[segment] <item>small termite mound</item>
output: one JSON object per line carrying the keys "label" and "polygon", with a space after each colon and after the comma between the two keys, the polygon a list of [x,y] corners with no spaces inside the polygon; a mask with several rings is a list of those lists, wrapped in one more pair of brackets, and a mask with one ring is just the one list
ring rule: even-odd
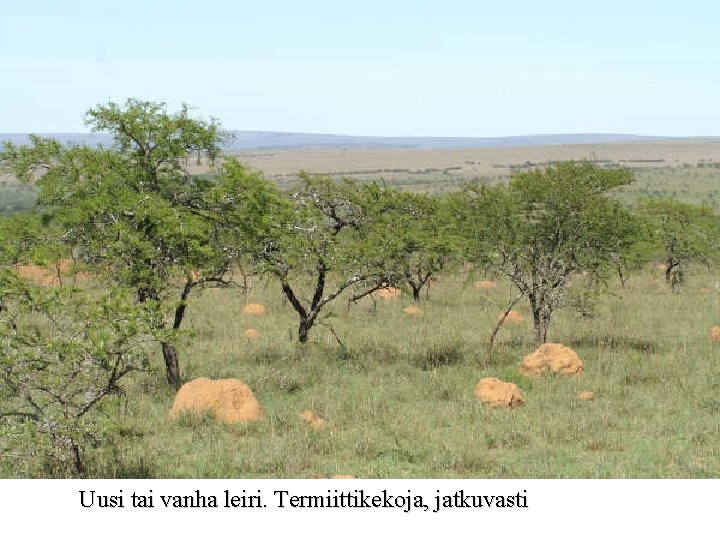
{"label": "small termite mound", "polygon": [[521,314],[515,310],[511,310],[507,315],[505,319],[505,322],[510,323],[520,323],[525,321],[525,317]]}
{"label": "small termite mound", "polygon": [[416,315],[421,314],[423,313],[422,309],[415,305],[406,306],[403,310],[404,313],[410,315]]}
{"label": "small termite mound", "polygon": [[252,340],[257,339],[261,337],[261,333],[256,329],[252,328],[247,328],[244,332],[245,337]]}
{"label": "small termite mound", "polygon": [[243,314],[247,314],[260,315],[265,314],[266,309],[263,305],[251,303],[244,306],[243,310]]}
{"label": "small termite mound", "polygon": [[557,373],[567,375],[578,375],[583,373],[584,367],[583,363],[575,351],[570,348],[560,344],[552,343],[547,343],[542,345],[524,358],[519,369],[521,375],[534,377],[545,375],[549,373]]}
{"label": "small termite mound", "polygon": [[714,326],[710,329],[709,334],[709,341],[712,343],[720,343],[720,326]]}
{"label": "small termite mound", "polygon": [[306,423],[310,426],[315,429],[319,429],[326,424],[326,420],[318,415],[312,410],[305,410],[300,414],[300,418]]}
{"label": "small termite mound", "polygon": [[391,287],[385,287],[373,292],[372,295],[377,298],[386,299],[395,299],[400,298],[401,294],[401,290],[397,288]]}
{"label": "small termite mound", "polygon": [[490,290],[496,288],[497,284],[495,281],[487,280],[482,280],[484,281],[479,281],[475,282],[474,287],[475,289],[482,290]]}
{"label": "small termite mound", "polygon": [[505,382],[497,378],[492,377],[488,377],[480,380],[475,387],[474,392],[475,396],[488,406],[499,408],[503,407],[512,409],[518,407],[524,403],[524,398],[521,391],[517,385],[513,383]]}
{"label": "small termite mound", "polygon": [[265,412],[249,387],[238,379],[226,379],[212,380],[208,378],[202,377],[190,381],[182,386],[177,393],[169,417],[174,418],[183,412],[200,413],[211,412],[218,421],[225,423],[235,423],[261,420],[265,416]]}

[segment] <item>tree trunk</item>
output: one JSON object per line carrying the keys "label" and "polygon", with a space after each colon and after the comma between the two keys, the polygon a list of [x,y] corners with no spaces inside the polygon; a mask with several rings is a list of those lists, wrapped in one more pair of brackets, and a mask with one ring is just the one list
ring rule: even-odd
{"label": "tree trunk", "polygon": [[546,343],[547,337],[547,333],[550,320],[549,315],[533,310],[534,326],[534,340],[536,347]]}
{"label": "tree trunk", "polygon": [[162,351],[166,367],[166,375],[169,386],[170,385],[177,389],[180,385],[180,374],[178,353],[174,345],[168,342],[161,341]]}
{"label": "tree trunk", "polygon": [[414,283],[410,283],[411,288],[413,293],[413,298],[415,303],[419,303],[420,301],[420,296],[422,285],[418,286]]}
{"label": "tree trunk", "polygon": [[309,332],[313,325],[314,320],[310,319],[301,318],[298,331],[298,338],[301,343],[306,343],[308,340],[308,336]]}
{"label": "tree trunk", "polygon": [[489,339],[487,348],[488,356],[492,356],[492,352],[495,338],[502,325],[503,325],[508,315],[517,302],[525,295],[521,292],[519,295],[509,302],[504,312],[498,319],[495,326],[492,331]]}
{"label": "tree trunk", "polygon": [[666,262],[665,276],[666,280],[667,283],[670,284],[672,279],[672,274],[674,269],[677,265],[674,261],[673,259],[668,259]]}
{"label": "tree trunk", "polygon": [[547,333],[550,321],[551,311],[537,299],[531,297],[531,305],[533,314],[534,332],[534,342],[537,347],[547,342]]}

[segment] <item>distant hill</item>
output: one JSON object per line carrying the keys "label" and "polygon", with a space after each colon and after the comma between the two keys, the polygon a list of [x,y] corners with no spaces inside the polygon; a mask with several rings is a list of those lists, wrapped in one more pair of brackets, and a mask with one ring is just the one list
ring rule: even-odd
{"label": "distant hill", "polygon": [[[225,150],[232,151],[270,150],[317,148],[337,149],[341,148],[354,149],[454,149],[487,147],[507,147],[586,144],[663,140],[672,138],[622,134],[568,134],[528,135],[505,137],[384,137],[279,132],[252,131],[234,131],[232,139],[225,144]],[[93,133],[47,133],[40,135],[55,138],[64,143],[108,146],[112,141],[109,135]],[[0,141],[8,141],[18,144],[26,144],[30,141],[28,134],[0,134]]]}

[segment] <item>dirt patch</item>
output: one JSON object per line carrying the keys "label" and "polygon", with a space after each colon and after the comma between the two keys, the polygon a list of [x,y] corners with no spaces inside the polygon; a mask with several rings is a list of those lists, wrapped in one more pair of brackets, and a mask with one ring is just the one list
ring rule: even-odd
{"label": "dirt patch", "polygon": [[495,281],[483,280],[484,281],[479,281],[475,282],[474,287],[475,289],[482,290],[490,290],[496,288],[497,284]]}
{"label": "dirt patch", "polygon": [[170,413],[170,417],[174,418],[182,412],[212,412],[218,420],[225,423],[234,423],[261,420],[265,415],[264,411],[249,387],[238,379],[227,379],[213,380],[201,377],[184,384],[179,390]]}
{"label": "dirt patch", "polygon": [[713,326],[710,330],[709,335],[709,339],[711,343],[720,343],[720,326]]}
{"label": "dirt patch", "polygon": [[385,287],[373,292],[372,295],[377,298],[386,299],[395,299],[400,298],[401,294],[401,290],[397,288],[391,287]]}
{"label": "dirt patch", "polygon": [[318,415],[312,410],[304,410],[300,415],[301,419],[306,423],[315,429],[319,429],[326,424],[326,420]]}
{"label": "dirt patch", "polygon": [[583,363],[575,351],[561,344],[547,343],[542,345],[536,350],[524,358],[519,370],[522,375],[529,376],[541,376],[551,372],[569,375],[575,375],[582,374],[584,368]]}
{"label": "dirt patch", "polygon": [[514,408],[524,404],[524,399],[521,391],[516,384],[502,381],[496,378],[488,377],[480,380],[475,387],[474,394],[484,403],[492,407],[501,407]]}
{"label": "dirt patch", "polygon": [[243,309],[243,314],[248,314],[261,315],[266,313],[266,309],[263,305],[259,304],[247,304]]}
{"label": "dirt patch", "polygon": [[404,308],[403,312],[409,315],[414,315],[421,314],[423,313],[422,309],[415,305],[411,305]]}
{"label": "dirt patch", "polygon": [[577,399],[581,401],[590,401],[594,399],[595,397],[595,393],[591,391],[581,391],[577,393]]}
{"label": "dirt patch", "polygon": [[256,329],[250,328],[245,330],[244,335],[249,339],[257,339],[261,337],[261,333]]}

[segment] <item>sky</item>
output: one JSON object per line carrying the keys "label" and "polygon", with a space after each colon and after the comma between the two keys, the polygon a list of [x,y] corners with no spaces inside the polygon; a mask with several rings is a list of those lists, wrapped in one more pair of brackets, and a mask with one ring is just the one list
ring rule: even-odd
{"label": "sky", "polygon": [[641,1],[479,0],[331,0],[174,0],[83,0],[3,0],[0,18],[0,133],[53,133],[86,131],[84,112],[98,104],[136,98],[167,103],[170,111],[187,102],[197,117],[217,117],[225,129],[387,136],[500,136],[565,133],[618,133],[673,136],[720,136],[720,3],[716,0]]}

